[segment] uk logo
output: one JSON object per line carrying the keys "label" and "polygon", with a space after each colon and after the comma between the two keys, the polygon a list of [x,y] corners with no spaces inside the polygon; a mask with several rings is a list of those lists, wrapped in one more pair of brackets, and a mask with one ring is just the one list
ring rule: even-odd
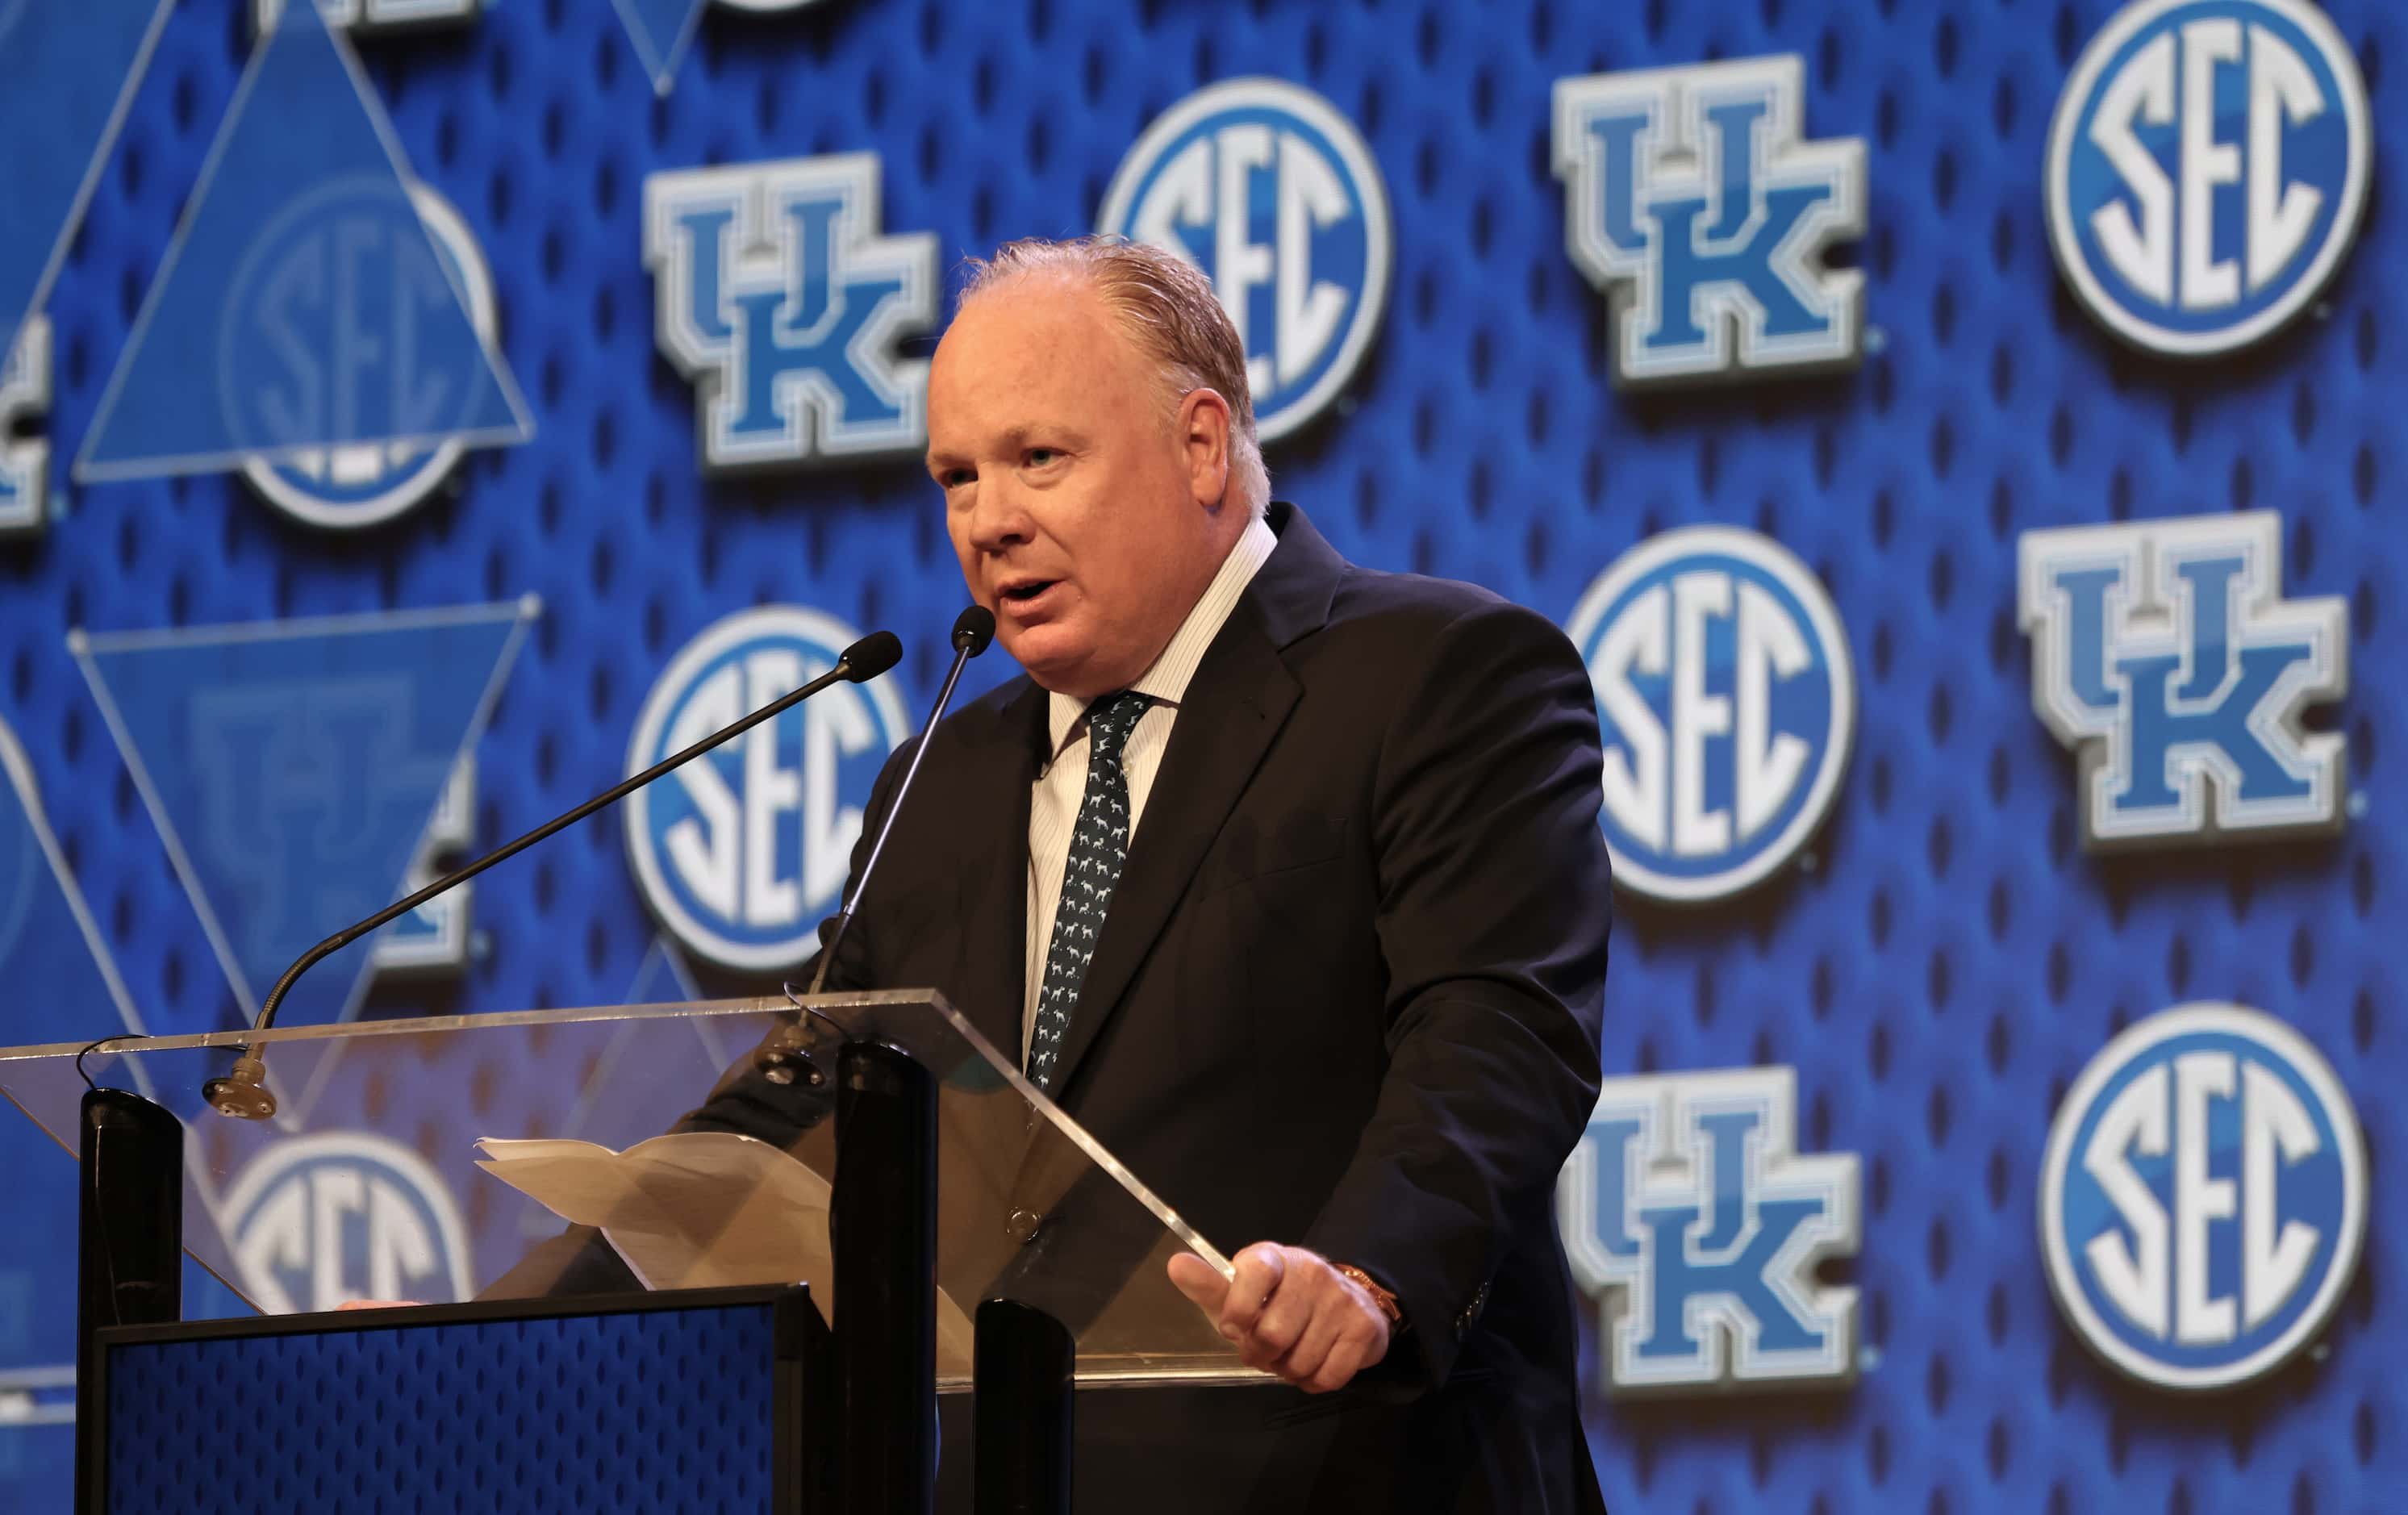
{"label": "uk logo", "polygon": [[1357,370],[1378,329],[1391,276],[1393,238],[1385,190],[1376,164],[1354,125],[1322,96],[1284,81],[1251,77],[1212,85],[1177,103],[1151,124],[1123,161],[1104,198],[1097,229],[1176,252],[1209,276],[1244,346],[1259,437],[1267,443],[1297,431],[1336,400]]}
{"label": "uk logo", "polygon": [[2115,1368],[2156,1388],[2195,1392],[2228,1388],[2272,1372],[2322,1331],[2350,1284],[2364,1236],[2369,1199],[2366,1153],[2352,1105],[2329,1065],[2300,1034],[2264,1012],[2231,1004],[2193,1004],[2158,1012],[2117,1036],[2084,1070],[2054,1117],[2042,1173],[2040,1222],[2050,1282],[2062,1313],[2089,1348]]}
{"label": "uk logo", "polygon": [[2032,642],[2034,708],[2050,732],[2077,755],[2080,823],[2085,846],[2092,850],[2220,837],[2230,839],[2332,833],[2345,822],[2344,737],[2338,732],[2308,732],[2300,724],[2302,707],[2347,693],[2346,602],[2339,597],[2290,600],[2281,598],[2281,517],[2272,511],[2026,533],[2020,543],[2020,622]]}
{"label": "uk logo", "polygon": [[1600,818],[1618,883],[1671,904],[1728,898],[1764,879],[1799,852],[1829,811],[1846,767],[1856,717],[1852,660],[1837,611],[1814,575],[1780,545],[1754,532],[1726,527],[1693,527],[1652,537],[1615,562],[1586,593],[1571,617],[1568,633],[1585,657],[1599,706],[1605,747]]}
{"label": "uk logo", "polygon": [[[192,701],[186,760],[205,796],[194,843],[208,853],[249,908],[234,946],[239,958],[271,960],[280,943],[307,938],[330,896],[343,900],[352,918],[371,913],[394,889],[393,874],[376,869],[375,843],[421,831],[428,819],[427,797],[444,788],[449,753],[410,750],[421,724],[410,686],[403,678],[298,680],[265,686],[224,685],[197,693]],[[314,864],[326,875],[308,887],[278,882]],[[380,939],[372,958],[383,964],[388,947]],[[421,859],[428,843],[422,837],[411,855]]]}
{"label": "uk logo", "polygon": [[653,174],[645,182],[643,258],[655,278],[657,345],[696,389],[700,449],[707,470],[737,470],[919,452],[924,448],[926,362],[896,356],[897,340],[928,331],[937,314],[938,245],[935,234],[882,235],[880,159],[866,153]]}
{"label": "uk logo", "polygon": [[[816,925],[838,902],[868,795],[887,756],[910,732],[890,681],[839,683],[627,798],[626,835],[639,889],[660,920],[686,948],[713,963],[742,970],[772,971],[797,965],[816,950]],[[707,629],[674,658],[646,699],[628,752],[627,772],[637,773],[826,671],[859,634],[822,612],[795,606],[773,606],[737,612]]]}
{"label": "uk logo", "polygon": [[331,1309],[351,1299],[452,1301],[471,1297],[466,1224],[447,1184],[420,1153],[371,1132],[346,1131],[291,1137],[268,1147],[243,1170],[220,1207],[219,1221],[245,1295],[269,1315]]}
{"label": "uk logo", "polygon": [[1860,1242],[1858,1160],[1854,1153],[1801,1154],[1796,1151],[1796,1074],[1781,1066],[1605,1080],[1592,1120],[1558,1180],[1558,1224],[1576,1280],[1598,1301],[1606,1390],[1626,1394],[1852,1383],[1857,1365],[1857,1299],[1854,1288],[1821,1284],[1813,1275],[1822,1260],[1854,1256]]}
{"label": "uk logo", "polygon": [[1862,236],[1866,225],[1867,152],[1862,139],[1804,140],[1802,60],[1783,56],[1560,79],[1555,90],[1554,172],[1567,186],[1567,247],[1572,262],[1610,300],[1615,328],[1610,358],[1615,383],[1626,388],[1853,367],[1863,355],[1862,273],[1824,266],[1826,247]]}
{"label": "uk logo", "polygon": [[0,538],[38,532],[47,521],[49,444],[31,429],[46,417],[52,396],[50,326],[46,317],[35,314],[21,325],[16,342],[0,366]]}
{"label": "uk logo", "polygon": [[[434,608],[289,622],[69,635],[69,645],[245,1016],[302,950],[433,877],[438,860],[469,850],[475,819],[475,752],[515,657],[541,606],[532,595],[515,604]],[[380,972],[457,970],[471,956],[470,899],[457,890],[378,933],[369,950],[348,953],[295,984],[282,1012],[288,1025],[351,1017]]]}
{"label": "uk logo", "polygon": [[2233,351],[2275,333],[2310,305],[2334,274],[2355,239],[2366,200],[2373,147],[2367,90],[2348,44],[2321,12],[2304,0],[2139,0],[2117,13],[2083,53],[2055,111],[2049,144],[2046,201],[2053,250],[2062,272],[2090,313],[2114,334],[2143,350],[2178,357]]}
{"label": "uk logo", "polygon": [[[393,520],[428,500],[452,475],[466,448],[462,439],[449,438],[430,445],[421,442],[365,443],[313,450],[277,458],[252,456],[244,465],[244,479],[262,498],[304,523],[333,530],[359,529]],[[476,334],[490,349],[499,343],[499,324],[494,284],[479,242],[456,210],[439,193],[423,183],[411,183],[408,193],[442,266],[437,272],[458,288]],[[414,243],[396,241],[392,255],[415,263],[421,256]]]}

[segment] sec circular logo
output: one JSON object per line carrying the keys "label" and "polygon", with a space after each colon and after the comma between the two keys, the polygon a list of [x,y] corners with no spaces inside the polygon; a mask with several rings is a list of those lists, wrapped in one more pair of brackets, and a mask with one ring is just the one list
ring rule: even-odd
{"label": "sec circular logo", "polygon": [[[466,449],[460,441],[447,440],[431,447],[414,443],[365,444],[316,450],[277,459],[254,456],[246,462],[242,475],[264,500],[308,524],[333,530],[360,529],[392,520],[428,499],[456,466]],[[472,231],[445,198],[425,184],[413,183],[408,192],[436,253],[462,293],[475,332],[489,346],[498,340],[497,308],[491,273]]]}
{"label": "sec circular logo", "polygon": [[2172,356],[2205,356],[2237,350],[2273,334],[2310,304],[2335,272],[2358,233],[2374,153],[2366,87],[2345,40],[2316,7],[2300,0],[2141,0],[2116,14],[2080,57],[2054,114],[2048,152],[2047,210],[2055,258],[2082,302],[2107,328],[2141,349]]}
{"label": "sec circular logo", "polygon": [[1650,538],[1615,562],[1584,595],[1567,628],[1588,666],[1598,702],[1605,750],[1600,820],[1618,883],[1646,896],[1682,905],[1724,899],[1760,882],[1797,853],[1829,811],[1846,765],[1856,719],[1852,661],[1837,611],[1815,576],[1777,542],[1748,530],[1711,526],[1681,529]]}
{"label": "sec circular logo", "polygon": [[1328,406],[1352,378],[1369,349],[1383,309],[1394,254],[1389,208],[1378,167],[1354,127],[1322,96],[1284,81],[1251,77],[1212,85],[1177,103],[1149,126],[1121,164],[1105,195],[1097,230],[1171,250],[1210,276],[1248,355],[1248,378],[1260,440],[1272,441],[1297,429]]}
{"label": "sec circular logo", "polygon": [[446,1181],[418,1151],[368,1131],[336,1131],[287,1138],[270,1145],[245,1167],[218,1208],[217,1217],[244,1295],[268,1314],[330,1310],[351,1299],[451,1301],[471,1297],[466,1226]]}
{"label": "sec circular logo", "polygon": [[313,446],[329,436],[439,437],[467,430],[488,399],[494,371],[480,362],[465,383],[462,364],[434,335],[456,331],[460,293],[427,250],[430,239],[414,202],[386,176],[364,174],[334,179],[304,191],[255,232],[237,263],[218,321],[217,394],[224,435],[240,452],[279,452]]}
{"label": "sec circular logo", "polygon": [[2091,1350],[2134,1379],[2164,1389],[2206,1392],[2271,1373],[2312,1339],[2330,1318],[2356,1269],[2367,1221],[2366,1154],[2353,1108],[2330,1067],[2306,1040],[2273,1016],[2233,1004],[2193,1004],[2161,1011],[2122,1033],[2087,1065],[2052,1122],[2042,1171],[2040,1220],[2049,1281],[2062,1313]]}
{"label": "sec circular logo", "polygon": [[[694,952],[729,968],[767,971],[795,967],[816,950],[816,924],[837,908],[869,793],[887,755],[910,734],[890,681],[838,683],[628,797],[625,829],[632,866],[647,902],[665,925]],[[827,671],[861,634],[816,609],[774,605],[738,612],[712,624],[677,655],[649,693],[626,757],[631,776]]]}

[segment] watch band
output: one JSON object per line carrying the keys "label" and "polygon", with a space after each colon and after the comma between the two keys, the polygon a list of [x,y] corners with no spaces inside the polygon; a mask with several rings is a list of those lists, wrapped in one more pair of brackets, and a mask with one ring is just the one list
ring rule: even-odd
{"label": "watch band", "polygon": [[1333,1263],[1335,1270],[1362,1288],[1393,1328],[1402,1325],[1403,1316],[1395,1293],[1379,1283],[1361,1268],[1348,1264]]}

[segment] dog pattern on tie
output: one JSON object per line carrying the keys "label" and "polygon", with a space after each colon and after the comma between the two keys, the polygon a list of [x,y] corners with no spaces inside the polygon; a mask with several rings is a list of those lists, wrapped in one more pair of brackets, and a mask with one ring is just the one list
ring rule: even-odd
{"label": "dog pattern on tie", "polygon": [[1151,702],[1147,695],[1125,691],[1097,698],[1086,712],[1091,745],[1086,783],[1065,866],[1025,1068],[1031,1082],[1049,1091],[1083,979],[1126,857],[1130,838],[1129,796],[1122,758],[1129,735]]}

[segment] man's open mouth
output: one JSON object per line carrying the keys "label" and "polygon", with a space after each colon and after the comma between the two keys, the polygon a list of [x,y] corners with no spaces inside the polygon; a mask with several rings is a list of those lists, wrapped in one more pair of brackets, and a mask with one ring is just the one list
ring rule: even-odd
{"label": "man's open mouth", "polygon": [[1030,582],[1006,587],[1001,593],[1001,597],[1009,602],[1021,603],[1032,600],[1053,586],[1054,579]]}

